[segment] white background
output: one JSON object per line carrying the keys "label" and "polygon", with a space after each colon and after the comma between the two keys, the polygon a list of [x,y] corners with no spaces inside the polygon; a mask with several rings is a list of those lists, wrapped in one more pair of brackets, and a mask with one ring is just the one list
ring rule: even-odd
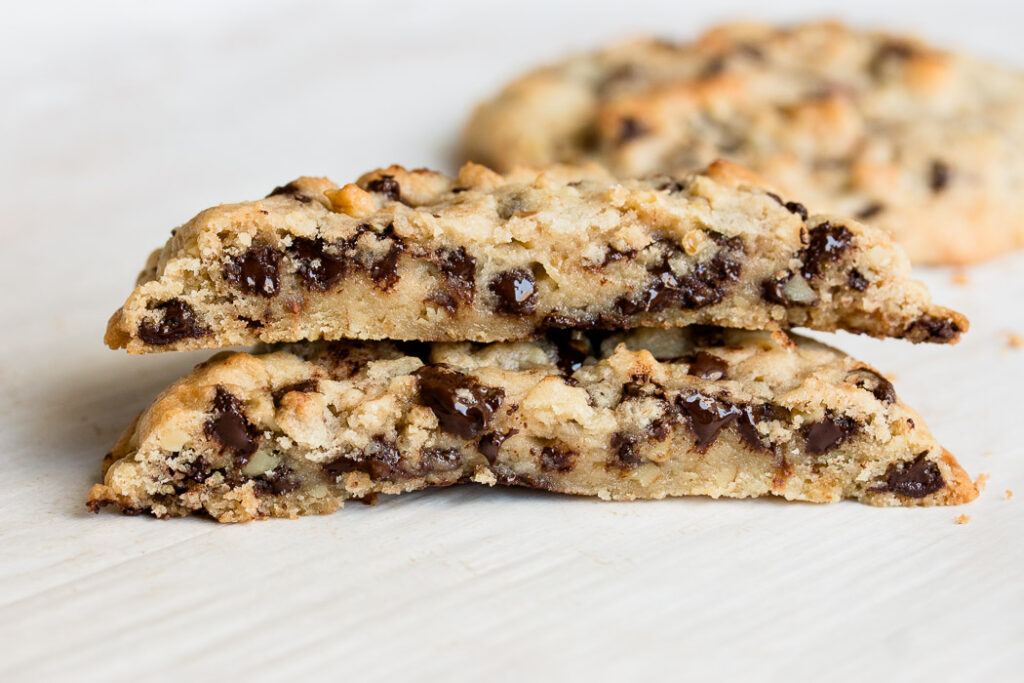
{"label": "white background", "polygon": [[688,500],[616,505],[520,490],[463,487],[392,498],[375,507],[352,504],[334,516],[223,527],[202,519],[162,521],[85,513],[83,500],[113,439],[156,392],[209,353],[129,357],[101,346],[106,317],[123,301],[147,254],[177,225],[210,204],[258,197],[299,174],[328,175],[340,182],[387,163],[453,169],[453,144],[471,105],[527,66],[612,38],[646,32],[682,39],[720,18],[845,16],[859,23],[908,30],[1024,67],[1020,2],[587,2],[254,2],[228,5],[205,2],[20,2],[6,2],[0,17],[0,321],[0,679],[15,680],[359,679],[411,678],[437,680],[712,678],[848,680],[1020,680],[1024,657],[1024,415],[1020,398],[1024,351],[1007,348],[1006,331],[1024,332],[1024,253],[964,271],[968,285],[954,284],[952,269],[921,270],[939,300],[968,313],[974,327],[954,349],[835,336],[835,344],[898,376],[896,388],[971,473],[992,475],[980,500],[962,509],[876,509],[852,503],[818,506],[770,501]]}

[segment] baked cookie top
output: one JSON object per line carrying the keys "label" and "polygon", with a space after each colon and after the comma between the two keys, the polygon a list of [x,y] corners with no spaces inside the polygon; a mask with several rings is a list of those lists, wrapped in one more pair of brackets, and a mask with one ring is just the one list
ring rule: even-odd
{"label": "baked cookie top", "polygon": [[454,178],[426,170],[380,169],[340,188],[326,179],[303,178],[275,190],[265,199],[209,209],[174,231],[164,248],[154,253],[129,298],[110,320],[105,342],[133,353],[231,346],[237,344],[344,338],[440,341],[495,341],[528,339],[549,328],[616,329],[704,324],[770,330],[800,326],[940,343],[955,342],[968,325],[962,315],[933,304],[925,286],[910,279],[906,255],[884,232],[840,216],[809,214],[804,205],[761,188],[756,178],[740,168],[720,161],[699,174],[619,181],[597,166],[562,166],[500,174],[470,163]]}
{"label": "baked cookie top", "polygon": [[200,511],[222,521],[331,512],[346,500],[470,481],[511,484],[620,500],[685,495],[746,497],[768,495],[820,503],[849,498],[876,505],[947,505],[971,501],[978,493],[960,466],[935,440],[918,414],[900,401],[891,383],[879,372],[821,343],[784,334],[695,327],[607,334],[557,331],[533,342],[481,344],[397,344],[389,342],[298,343],[266,353],[221,353],[163,392],[124,433],[104,463],[105,478],[89,495],[91,508],[112,504],[127,512],[171,516]]}
{"label": "baked cookie top", "polygon": [[761,173],[783,193],[798,197],[814,210],[858,216],[890,231],[917,263],[973,262],[1024,245],[1024,74],[923,43],[913,37],[853,29],[834,23],[810,23],[787,27],[741,24],[717,27],[690,44],[641,39],[573,58],[522,76],[477,109],[465,132],[464,156],[499,168],[590,159],[599,161],[624,178],[700,168],[716,158],[727,158]]}

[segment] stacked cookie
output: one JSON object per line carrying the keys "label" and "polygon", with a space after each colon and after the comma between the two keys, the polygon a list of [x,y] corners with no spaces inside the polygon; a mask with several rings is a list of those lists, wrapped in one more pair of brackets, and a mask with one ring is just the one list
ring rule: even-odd
{"label": "stacked cookie", "polygon": [[92,488],[88,505],[170,516],[202,511],[221,521],[331,512],[345,501],[462,482],[520,485],[617,500],[683,495],[766,496],[821,502],[850,498],[877,505],[958,504],[976,497],[975,486],[881,373],[825,345],[786,332],[796,326],[933,343],[954,343],[968,326],[962,315],[935,305],[923,285],[910,279],[908,258],[885,231],[840,216],[815,214],[732,163],[718,162],[699,172],[623,180],[596,166],[551,166],[499,174],[469,163],[453,178],[428,170],[380,169],[340,188],[326,179],[301,178],[256,201],[211,208],[179,228],[150,259],[135,290],[109,323],[107,345],[137,353],[261,344],[257,352],[218,354],[163,392],[125,432],[105,461],[103,483]]}

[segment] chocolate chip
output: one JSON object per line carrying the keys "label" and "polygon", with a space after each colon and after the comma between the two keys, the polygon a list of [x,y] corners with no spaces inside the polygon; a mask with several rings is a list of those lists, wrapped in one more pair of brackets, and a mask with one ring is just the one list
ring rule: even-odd
{"label": "chocolate chip", "polygon": [[346,272],[346,261],[343,257],[326,252],[324,240],[318,238],[314,240],[303,238],[296,238],[288,250],[291,258],[296,264],[296,270],[306,288],[315,291],[327,291],[343,278]]}
{"label": "chocolate chip", "polygon": [[726,284],[738,280],[742,267],[740,262],[731,257],[734,252],[743,253],[743,243],[739,237],[728,238],[717,233],[709,233],[710,237],[721,245],[721,249],[709,260],[696,264],[683,276],[676,275],[671,266],[671,258],[679,252],[678,246],[671,244],[665,248],[660,261],[647,269],[653,277],[638,296],[621,298],[615,303],[619,314],[630,315],[643,312],[657,312],[673,306],[691,310],[719,303],[726,297]]}
{"label": "chocolate chip", "polygon": [[857,423],[851,418],[847,416],[828,413],[822,421],[810,424],[804,427],[803,432],[806,442],[806,447],[809,452],[816,455],[823,455],[847,440],[857,432]]}
{"label": "chocolate chip", "polygon": [[556,352],[556,364],[563,375],[567,376],[571,375],[584,364],[590,352],[588,341],[583,336],[574,336],[573,333],[555,329],[547,334],[547,339],[554,344]]}
{"label": "chocolate chip", "polygon": [[864,367],[853,370],[848,374],[846,380],[853,383],[858,387],[866,390],[873,394],[875,398],[884,403],[890,404],[895,402],[897,398],[893,385],[886,378],[869,368]]}
{"label": "chocolate chip", "polygon": [[886,65],[895,61],[904,61],[912,57],[916,52],[915,48],[907,43],[899,41],[887,41],[879,47],[871,58],[868,64],[868,69],[871,74],[877,78],[883,75]]}
{"label": "chocolate chip", "polygon": [[726,372],[728,365],[726,361],[717,356],[704,351],[697,351],[690,362],[688,373],[689,375],[711,380],[721,380],[726,378]]}
{"label": "chocolate chip", "polygon": [[850,245],[853,240],[853,235],[845,226],[833,226],[828,222],[824,222],[810,231],[810,244],[800,252],[799,257],[803,262],[801,271],[805,278],[811,279],[821,275],[823,263],[837,261]]}
{"label": "chocolate chip", "polygon": [[278,496],[295,491],[300,487],[301,483],[297,478],[293,476],[292,470],[284,465],[281,465],[276,468],[266,473],[260,478],[254,480],[256,489],[261,493],[269,495]]}
{"label": "chocolate chip", "polygon": [[623,252],[609,245],[605,253],[605,256],[601,264],[602,267],[609,265],[609,264],[625,258],[631,258],[636,253],[633,249]]}
{"label": "chocolate chip", "polygon": [[670,195],[682,192],[687,189],[686,182],[674,179],[669,179],[660,184],[657,189],[660,191],[667,191]]}
{"label": "chocolate chip", "polygon": [[765,437],[761,435],[756,425],[760,422],[775,417],[775,406],[766,404],[764,405],[750,405],[742,407],[742,412],[736,423],[737,430],[742,442],[755,451],[765,451],[770,449],[765,442]]}
{"label": "chocolate chip", "polygon": [[317,379],[311,379],[300,382],[291,384],[283,387],[273,392],[272,397],[275,405],[278,405],[283,397],[290,392],[297,392],[302,393],[317,392],[319,383]]}
{"label": "chocolate chip", "polygon": [[138,337],[147,344],[156,345],[167,345],[188,338],[196,338],[204,336],[211,332],[208,328],[201,324],[192,307],[185,301],[175,298],[159,304],[152,310],[163,312],[162,316],[158,321],[155,316],[148,317],[140,322],[138,329]]}
{"label": "chocolate chip", "polygon": [[937,193],[942,191],[949,185],[952,175],[950,167],[944,162],[940,160],[935,160],[930,164],[929,175],[929,185],[933,193]]}
{"label": "chocolate chip", "polygon": [[856,215],[857,219],[865,220],[869,219],[883,212],[885,207],[882,203],[876,202],[872,202],[860,210]]}
{"label": "chocolate chip", "polygon": [[188,463],[182,471],[182,474],[185,480],[201,483],[211,474],[211,466],[203,456],[198,456],[193,461]]}
{"label": "chocolate chip", "polygon": [[798,202],[792,201],[785,201],[778,195],[772,192],[766,192],[767,195],[789,211],[789,212],[800,216],[802,220],[806,221],[809,215],[808,211],[804,205]]}
{"label": "chocolate chip", "polygon": [[794,274],[788,270],[776,276],[767,279],[762,282],[762,298],[768,302],[782,305],[787,307],[798,303],[791,300],[786,293],[786,286],[792,279]]}
{"label": "chocolate chip", "polygon": [[572,471],[577,456],[576,452],[561,445],[545,446],[542,450],[540,461],[540,466],[543,471],[554,471],[565,473]]}
{"label": "chocolate chip", "polygon": [[382,175],[381,177],[371,181],[366,185],[369,191],[382,194],[394,201],[399,201],[401,188],[398,182],[390,175]]}
{"label": "chocolate chip", "polygon": [[465,439],[475,438],[487,427],[493,415],[501,406],[504,396],[503,389],[482,385],[473,377],[439,366],[426,366],[416,371],[419,382],[419,400],[434,412],[443,431]]}
{"label": "chocolate chip", "polygon": [[847,281],[849,287],[857,291],[865,291],[869,285],[868,280],[856,269],[851,269],[848,274]]}
{"label": "chocolate chip", "polygon": [[476,264],[475,258],[467,253],[463,246],[453,250],[445,249],[439,249],[434,254],[434,259],[443,274],[445,288],[450,295],[464,302],[471,304],[474,298],[475,290]]}
{"label": "chocolate chip", "polygon": [[940,470],[936,463],[926,459],[927,452],[922,452],[916,456],[913,461],[891,464],[885,475],[885,483],[881,486],[871,490],[879,492],[890,492],[913,498],[921,498],[931,494],[943,488],[945,483]]}
{"label": "chocolate chip", "polygon": [[257,448],[256,430],[247,419],[242,411],[241,401],[222,386],[217,386],[211,409],[216,415],[206,423],[205,430],[206,434],[217,441],[225,448],[233,451],[238,464],[244,466]]}
{"label": "chocolate chip", "polygon": [[500,313],[518,316],[529,315],[535,312],[536,304],[536,283],[532,272],[524,268],[520,268],[501,273],[493,278],[489,284],[490,291],[496,296],[498,300],[495,310]]}
{"label": "chocolate chip", "polygon": [[484,455],[490,465],[494,465],[497,459],[501,445],[510,437],[519,432],[519,430],[513,428],[503,434],[495,432],[484,434],[480,439],[477,445],[479,452]]}
{"label": "chocolate chip", "polygon": [[700,452],[704,452],[715,441],[722,430],[737,419],[741,412],[735,405],[722,400],[707,396],[701,393],[693,393],[677,400],[677,404],[688,418],[689,425],[695,436],[695,449]]}
{"label": "chocolate chip", "polygon": [[639,120],[633,117],[624,117],[620,122],[617,143],[621,145],[646,134],[649,130]]}
{"label": "chocolate chip", "polygon": [[312,198],[301,190],[295,181],[293,181],[283,186],[276,187],[266,196],[269,197],[282,195],[289,196],[302,203],[308,203],[312,201]]}
{"label": "chocolate chip", "polygon": [[383,257],[371,264],[369,272],[370,277],[382,290],[387,291],[395,285],[400,278],[398,271],[398,261],[405,248],[403,243],[396,239]]}
{"label": "chocolate chip", "polygon": [[948,342],[957,336],[961,331],[959,325],[948,319],[937,318],[926,313],[920,317],[907,328],[905,336],[913,341]]}
{"label": "chocolate chip", "polygon": [[621,432],[616,432],[611,436],[610,443],[611,450],[615,456],[615,460],[612,464],[622,467],[632,468],[638,466],[641,460],[638,445],[639,439],[638,435]]}
{"label": "chocolate chip", "polygon": [[525,199],[522,195],[514,194],[504,199],[498,203],[497,212],[499,217],[503,220],[509,220],[519,212],[526,211],[528,207]]}
{"label": "chocolate chip", "polygon": [[461,467],[462,461],[461,455],[458,449],[454,448],[434,448],[421,450],[420,461],[420,474],[426,474],[432,472],[445,472],[457,469]]}
{"label": "chocolate chip", "polygon": [[630,325],[628,319],[621,315],[603,313],[593,314],[588,312],[578,315],[565,315],[556,311],[546,316],[539,325],[539,329],[568,329],[598,331],[617,330],[627,329]]}
{"label": "chocolate chip", "polygon": [[281,253],[272,247],[265,245],[248,249],[241,257],[233,259],[226,265],[224,272],[225,279],[231,282],[248,294],[254,294],[268,298],[276,296],[280,291],[279,265]]}

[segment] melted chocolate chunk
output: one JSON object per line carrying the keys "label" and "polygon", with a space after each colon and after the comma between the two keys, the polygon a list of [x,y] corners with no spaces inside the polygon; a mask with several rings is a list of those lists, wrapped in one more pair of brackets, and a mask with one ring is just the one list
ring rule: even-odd
{"label": "melted chocolate chunk", "polygon": [[420,459],[420,473],[425,474],[432,472],[445,472],[461,468],[462,460],[460,452],[455,448],[434,448],[432,449],[425,449],[421,452]]}
{"label": "melted chocolate chunk", "polygon": [[699,393],[695,393],[678,399],[677,405],[687,417],[690,427],[696,438],[695,443],[695,449],[700,452],[704,452],[715,441],[722,430],[737,419],[741,413],[740,409],[736,406],[722,400]]}
{"label": "melted chocolate chunk", "polygon": [[288,196],[302,203],[308,203],[312,201],[312,198],[302,192],[296,183],[293,181],[283,186],[276,187],[266,196],[269,197],[281,195]]}
{"label": "melted chocolate chunk", "polygon": [[400,278],[398,271],[398,261],[400,256],[405,249],[404,245],[400,240],[394,239],[392,244],[385,256],[371,264],[369,272],[370,278],[382,289],[386,291],[395,285]]}
{"label": "melted chocolate chunk", "polygon": [[281,465],[260,477],[262,478],[255,479],[255,487],[257,491],[266,495],[280,496],[295,491],[300,487],[301,483],[293,474],[289,467]]}
{"label": "melted chocolate chunk", "polygon": [[279,265],[282,253],[267,245],[248,249],[241,257],[234,259],[225,266],[224,274],[225,278],[240,288],[243,292],[271,298],[277,295],[280,291],[280,284]]}
{"label": "melted chocolate chunk", "polygon": [[560,445],[547,446],[542,449],[540,460],[540,466],[543,471],[554,471],[565,473],[572,471],[577,456],[576,452]]}
{"label": "melted chocolate chunk", "polygon": [[520,268],[502,273],[494,277],[489,284],[489,289],[497,298],[496,311],[502,314],[520,316],[534,314],[536,306],[536,283],[532,272],[526,269]]}
{"label": "melted chocolate chunk", "polygon": [[575,336],[570,332],[558,330],[547,333],[547,338],[554,344],[557,353],[556,364],[563,375],[570,376],[583,365],[590,352],[589,344],[586,338],[579,336]]}
{"label": "melted chocolate chunk", "polygon": [[927,341],[947,342],[961,332],[961,328],[955,322],[945,319],[941,319],[927,314],[920,317],[908,327],[904,335],[914,340]]}
{"label": "melted chocolate chunk", "polygon": [[858,424],[850,417],[842,415],[827,414],[822,421],[810,424],[803,428],[803,432],[806,442],[806,447],[809,452],[816,455],[823,455],[847,440],[857,432]]}
{"label": "melted chocolate chunk", "polygon": [[936,160],[932,162],[929,171],[929,186],[933,193],[939,193],[949,185],[952,175],[950,167],[944,162],[940,160]]}
{"label": "melted chocolate chunk", "polygon": [[478,450],[487,460],[490,465],[494,465],[497,459],[500,448],[504,441],[518,432],[518,429],[512,429],[503,434],[495,432],[484,434],[480,439],[477,445]]}
{"label": "melted chocolate chunk", "polygon": [[620,122],[617,144],[624,144],[632,140],[643,136],[647,134],[648,130],[639,120],[633,117],[624,117]]}
{"label": "melted chocolate chunk", "polygon": [[319,238],[312,240],[304,238],[296,238],[289,249],[289,253],[292,259],[296,264],[296,269],[305,287],[310,290],[319,291],[326,291],[330,289],[342,279],[347,271],[345,257],[326,252],[323,240]]}
{"label": "melted chocolate chunk", "polygon": [[799,257],[803,262],[801,271],[805,278],[810,279],[820,276],[824,263],[837,261],[850,245],[853,239],[853,235],[845,226],[833,226],[828,222],[824,222],[810,231],[810,241],[807,247],[800,252]]}
{"label": "melted chocolate chunk", "polygon": [[440,249],[435,252],[435,261],[443,274],[445,287],[449,294],[462,301],[470,304],[473,302],[475,290],[476,262],[475,258],[468,254],[463,246],[454,250]]}
{"label": "melted chocolate chunk", "polygon": [[211,475],[211,466],[203,456],[198,456],[196,459],[188,463],[182,471],[182,474],[185,480],[201,483]]}
{"label": "melted chocolate chunk", "polygon": [[233,451],[238,465],[244,466],[257,448],[257,433],[242,411],[242,402],[222,386],[217,386],[212,408],[216,416],[212,418],[206,423],[205,432],[211,438],[216,440],[226,449]]}
{"label": "melted chocolate chunk", "polygon": [[856,269],[851,269],[848,274],[847,281],[849,287],[857,291],[865,291],[869,285],[868,280]]}
{"label": "melted chocolate chunk", "polygon": [[209,329],[202,325],[191,306],[185,301],[175,298],[154,306],[154,311],[160,311],[164,314],[159,321],[155,320],[155,316],[147,318],[141,321],[138,327],[138,337],[147,344],[156,345],[167,345],[188,338],[196,338],[204,336],[210,333]]}
{"label": "melted chocolate chunk", "polygon": [[792,279],[794,275],[791,271],[786,271],[781,274],[767,279],[762,282],[762,298],[768,302],[782,305],[788,307],[798,303],[791,300],[786,293],[786,286]]}
{"label": "melted chocolate chunk", "polygon": [[927,452],[922,452],[916,456],[913,461],[891,464],[886,473],[884,485],[871,490],[878,492],[890,492],[913,498],[921,498],[931,494],[943,488],[945,483],[940,470],[936,463],[926,459]]}
{"label": "melted chocolate chunk", "polygon": [[858,387],[870,392],[880,401],[884,403],[891,404],[896,401],[897,395],[891,382],[870,368],[859,368],[850,372],[847,376],[846,380],[853,383]]}
{"label": "melted chocolate chunk", "polygon": [[631,468],[638,466],[641,460],[638,445],[639,439],[638,435],[621,432],[616,432],[611,436],[610,443],[610,447],[615,456],[614,465],[622,467]]}
{"label": "melted chocolate chunk", "polygon": [[679,248],[673,244],[666,248],[659,263],[648,268],[653,278],[639,295],[632,298],[622,297],[616,303],[617,311],[625,316],[643,312],[657,312],[673,306],[689,310],[697,309],[721,302],[726,296],[726,284],[738,280],[742,267],[739,261],[732,259],[733,253],[743,254],[743,243],[739,237],[728,238],[716,233],[710,233],[711,237],[722,247],[711,259],[693,266],[686,275],[678,276],[672,269],[670,259],[679,252]]}
{"label": "melted chocolate chunk", "polygon": [[869,219],[883,212],[885,207],[882,203],[876,202],[872,202],[859,211],[856,215],[857,219],[865,220]]}
{"label": "melted chocolate chunk", "polygon": [[698,351],[692,358],[688,372],[689,375],[711,380],[721,380],[726,378],[726,373],[728,366],[727,362],[720,357],[704,351]]}
{"label": "melted chocolate chunk", "polygon": [[398,182],[390,175],[382,175],[381,177],[370,181],[366,186],[369,191],[382,194],[394,201],[400,201],[401,188]]}
{"label": "melted chocolate chunk", "polygon": [[311,379],[300,382],[291,384],[280,388],[272,393],[272,396],[275,406],[279,404],[282,398],[287,394],[291,392],[298,392],[303,393],[316,392],[320,386],[317,379]]}
{"label": "melted chocolate chunk", "polygon": [[744,406],[736,424],[737,430],[742,441],[753,450],[759,451],[768,450],[764,438],[756,427],[757,423],[770,418],[771,414],[771,406],[763,405],[756,406]]}
{"label": "melted chocolate chunk", "polygon": [[414,373],[418,376],[420,401],[434,412],[443,431],[465,439],[475,438],[487,427],[493,415],[501,406],[505,390],[480,384],[475,378],[440,366],[425,366]]}

